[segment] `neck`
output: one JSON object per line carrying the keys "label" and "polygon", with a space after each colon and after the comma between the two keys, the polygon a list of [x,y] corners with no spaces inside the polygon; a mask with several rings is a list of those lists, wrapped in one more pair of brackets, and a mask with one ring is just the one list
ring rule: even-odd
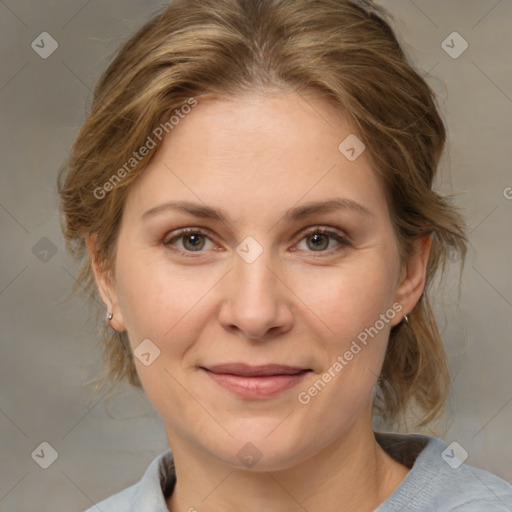
{"label": "neck", "polygon": [[177,439],[168,431],[176,468],[177,480],[174,492],[167,502],[170,511],[231,512],[242,510],[249,512],[287,512],[292,509],[303,510],[310,512],[335,512],[346,511],[371,512],[390,496],[409,471],[385,453],[376,441],[371,425],[363,430],[357,421],[349,432],[325,446],[323,450],[312,457],[285,470],[273,471],[259,471],[234,468],[213,457],[206,456],[195,447],[187,444],[182,438]]}

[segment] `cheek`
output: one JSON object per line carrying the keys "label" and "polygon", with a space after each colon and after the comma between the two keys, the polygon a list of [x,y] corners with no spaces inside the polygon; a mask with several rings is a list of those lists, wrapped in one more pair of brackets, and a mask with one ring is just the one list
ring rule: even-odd
{"label": "cheek", "polygon": [[[394,316],[395,312],[392,308],[394,293],[393,282],[395,271],[391,268],[386,258],[371,255],[366,261],[362,259],[356,263],[325,271],[323,276],[319,274],[308,279],[299,279],[294,290],[310,310],[308,316],[315,316],[319,325],[323,325],[328,336],[324,340],[330,340],[341,348],[348,341],[354,339],[367,328],[371,327],[379,320],[380,316],[390,309],[388,316]],[[385,319],[385,328],[389,330],[391,326]],[[383,331],[383,327],[379,321],[378,329]]]}
{"label": "cheek", "polygon": [[[205,318],[209,315],[204,308],[208,305],[207,294],[218,280],[218,276],[211,275],[202,277],[190,269],[184,271],[158,262],[150,265],[150,260],[142,258],[123,261],[119,266],[120,295],[119,300],[132,348],[134,352],[143,340],[150,339],[159,350],[158,356],[147,366],[135,356],[134,361],[140,379],[147,396],[164,419],[169,422],[176,422],[176,411],[188,419],[200,416],[196,402],[190,399],[186,384],[188,376],[183,373],[182,362],[201,335]],[[182,435],[187,435],[185,429]]]}
{"label": "cheek", "polygon": [[[157,258],[142,251],[138,255],[133,250],[130,257],[120,258],[118,268],[119,302],[125,324],[129,334],[133,349],[144,339],[149,338],[158,346],[162,353],[172,358],[184,353],[199,335],[200,324],[198,320],[206,315],[205,308],[208,304],[208,293],[215,285],[219,278],[215,272],[206,270],[199,271],[193,267],[180,268],[161,257]],[[124,254],[131,254],[126,248]]]}
{"label": "cheek", "polygon": [[[136,248],[120,244],[119,254],[123,255],[117,262],[119,300],[124,321],[134,348],[145,338],[151,339],[169,355],[183,353],[200,335],[200,331],[222,302],[224,296],[214,287],[228,285],[229,276],[222,277],[225,271],[213,266],[178,266],[166,260],[160,254],[157,258],[142,251],[137,253]],[[286,271],[282,279],[293,292],[287,300],[295,306],[297,327],[309,329],[320,350],[323,343],[326,350],[341,350],[367,328],[371,327],[392,304],[392,271],[390,263],[393,255],[373,250],[336,267],[307,267]]]}
{"label": "cheek", "polygon": [[380,256],[374,256],[351,267],[331,272],[327,287],[319,280],[312,279],[303,285],[304,302],[310,306],[309,318],[318,317],[316,323],[325,335],[319,335],[312,350],[322,351],[323,372],[317,376],[320,380],[314,389],[300,389],[306,393],[303,402],[316,401],[315,407],[327,406],[330,401],[348,406],[364,403],[366,398],[371,392],[381,369],[386,350],[389,332],[401,309],[401,305],[393,302],[393,281],[396,271],[389,265],[390,259]]}
{"label": "cheek", "polygon": [[357,418],[372,399],[372,393],[382,367],[392,322],[398,314],[399,305],[393,308],[393,301],[388,278],[373,266],[363,272],[348,272],[332,282],[328,293],[324,293],[320,301],[321,290],[319,286],[309,290],[308,303],[314,304],[315,299],[318,306],[315,312],[321,319],[325,319],[329,329],[327,336],[319,337],[311,349],[322,354],[322,367],[320,372],[309,379],[304,385],[297,389],[296,398],[300,409],[304,414],[321,416],[325,441],[336,437],[341,429],[347,428]]}

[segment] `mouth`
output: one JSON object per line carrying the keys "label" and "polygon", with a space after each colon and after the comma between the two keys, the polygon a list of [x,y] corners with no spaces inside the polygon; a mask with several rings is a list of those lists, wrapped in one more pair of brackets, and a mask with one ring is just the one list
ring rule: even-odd
{"label": "mouth", "polygon": [[256,366],[248,365],[244,363],[231,363],[205,367],[200,367],[200,370],[222,387],[241,398],[252,399],[266,399],[277,395],[297,385],[313,369],[286,365],[272,364]]}

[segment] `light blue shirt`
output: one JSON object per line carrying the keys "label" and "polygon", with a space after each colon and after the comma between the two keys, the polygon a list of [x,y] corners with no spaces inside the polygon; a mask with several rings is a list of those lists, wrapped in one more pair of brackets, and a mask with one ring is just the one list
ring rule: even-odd
{"label": "light blue shirt", "polygon": [[[438,438],[414,434],[405,435],[399,434],[376,433],[376,439],[387,453],[400,462],[411,468],[408,474],[390,497],[373,512],[512,512],[512,485],[500,478],[486,471],[464,464],[458,459],[454,449],[448,447]],[[86,512],[168,512],[165,498],[171,495],[176,481],[173,460],[171,451],[167,450],[153,460],[140,481],[89,508]]]}

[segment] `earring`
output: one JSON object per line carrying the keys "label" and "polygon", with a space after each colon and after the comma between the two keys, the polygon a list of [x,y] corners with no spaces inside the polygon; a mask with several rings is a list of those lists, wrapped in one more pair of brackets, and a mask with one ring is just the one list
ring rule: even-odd
{"label": "earring", "polygon": [[404,322],[408,325],[409,325],[409,322],[408,315],[404,315],[403,320],[404,318]]}
{"label": "earring", "polygon": [[113,317],[113,312],[109,312],[106,317],[107,322],[108,322],[110,327],[115,331],[118,332],[110,323]]}

